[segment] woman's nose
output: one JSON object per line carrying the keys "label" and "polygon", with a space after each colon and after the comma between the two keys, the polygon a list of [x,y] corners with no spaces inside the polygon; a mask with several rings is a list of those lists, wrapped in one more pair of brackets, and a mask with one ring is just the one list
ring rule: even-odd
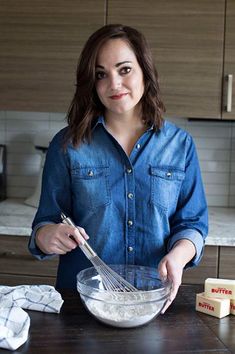
{"label": "woman's nose", "polygon": [[116,90],[121,87],[121,77],[119,75],[113,74],[114,75],[110,75],[110,87],[112,90]]}

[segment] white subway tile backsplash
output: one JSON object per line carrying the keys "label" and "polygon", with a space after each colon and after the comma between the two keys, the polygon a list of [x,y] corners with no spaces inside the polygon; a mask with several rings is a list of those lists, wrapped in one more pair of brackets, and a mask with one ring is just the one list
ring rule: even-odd
{"label": "white subway tile backsplash", "polygon": [[26,165],[19,164],[15,164],[17,163],[11,164],[7,163],[7,176],[13,175],[16,176],[37,176],[40,170],[40,166],[35,164],[29,165],[31,164],[24,164]]}
{"label": "white subway tile backsplash", "polygon": [[36,133],[38,132],[47,130],[48,131],[50,126],[48,121],[42,120],[44,121],[36,120],[29,120],[21,119],[23,120],[17,119],[10,119],[12,120],[7,120],[6,125],[6,130],[10,132],[14,131],[19,132],[24,132],[26,131],[28,133],[32,132]]}
{"label": "white subway tile backsplash", "polygon": [[224,173],[225,172],[229,172],[230,170],[230,163],[226,161],[206,161],[202,160],[204,161],[200,161],[200,166],[202,171],[211,172],[220,172]]}
{"label": "white subway tile backsplash", "polygon": [[175,124],[183,129],[185,129],[186,128],[187,120],[186,118],[181,118],[173,117],[169,117],[171,118],[166,118],[166,119]]}
{"label": "white subway tile backsplash", "polygon": [[234,195],[235,197],[235,181],[233,185],[232,183],[230,186],[230,195]]}
{"label": "white subway tile backsplash", "polygon": [[230,195],[229,198],[229,202],[228,206],[231,207],[233,207],[234,209],[235,205],[235,195]]}
{"label": "white subway tile backsplash", "polygon": [[10,131],[6,131],[6,140],[8,144],[8,145],[17,142],[33,143],[36,132],[28,132]]}
{"label": "white subway tile backsplash", "polygon": [[50,124],[50,131],[52,134],[53,135],[54,135],[59,131],[64,128],[67,124],[67,123],[63,121],[59,122],[61,121],[51,121]]}
{"label": "white subway tile backsplash", "polygon": [[228,196],[209,195],[208,194],[207,199],[208,206],[227,207],[229,206],[229,198]]}
{"label": "white subway tile backsplash", "polygon": [[230,182],[230,173],[222,173],[206,172],[202,172],[202,178],[204,183],[211,184],[229,184]]}
{"label": "white subway tile backsplash", "polygon": [[26,198],[33,194],[34,190],[34,188],[26,187],[19,187],[15,186],[17,187],[7,187],[7,197],[10,198]]}
{"label": "white subway tile backsplash", "polygon": [[186,129],[190,134],[196,138],[198,137],[201,138],[218,138],[216,137],[223,138],[230,138],[231,136],[231,127],[226,125],[227,126],[213,126],[213,123],[211,123],[211,127],[204,127],[203,124],[198,125],[200,126],[195,126],[187,125]]}
{"label": "white subway tile backsplash", "polygon": [[231,184],[235,184],[235,173],[232,173],[231,171],[230,178],[230,182]]}
{"label": "white subway tile backsplash", "polygon": [[3,120],[5,120],[6,114],[6,112],[4,111],[0,111],[0,121]]}
{"label": "white subway tile backsplash", "polygon": [[221,138],[218,135],[218,138],[205,138],[193,137],[194,139],[195,144],[197,148],[211,149],[222,150],[230,150],[231,148],[231,139]]}
{"label": "white subway tile backsplash", "polygon": [[28,154],[8,153],[7,158],[8,163],[14,165],[12,164],[20,165],[24,165],[22,166],[29,165],[34,165],[38,166],[41,162],[41,155],[37,154],[39,153],[33,154]]}
{"label": "white subway tile backsplash", "polygon": [[34,188],[37,182],[38,178],[38,176],[19,176],[9,175],[7,180],[9,188],[10,187],[23,187]]}
{"label": "white subway tile backsplash", "polygon": [[235,123],[234,125],[235,121],[232,125],[232,137],[235,138]]}
{"label": "white subway tile backsplash", "polygon": [[[47,134],[50,138],[67,125],[66,120],[66,113],[0,111],[0,143],[6,143],[7,147],[7,193],[8,197],[12,197],[27,198],[33,193],[38,180],[41,162],[41,153],[34,146],[34,142],[40,139],[40,134]],[[207,121],[188,120],[184,118],[177,118],[173,117],[168,120],[189,132],[192,136],[196,145],[208,204],[212,206],[231,207],[235,207],[235,122]]]}
{"label": "white subway tile backsplash", "polygon": [[6,122],[5,117],[5,112],[1,111],[0,112],[0,144],[5,144],[6,138],[6,130],[5,126]]}
{"label": "white subway tile backsplash", "polygon": [[229,122],[230,121],[214,120],[202,120],[190,119],[188,120],[186,119],[188,125],[192,127],[197,126],[202,126],[203,129],[211,129],[211,127],[226,127],[230,126],[231,127],[233,123]]}
{"label": "white subway tile backsplash", "polygon": [[8,144],[7,150],[9,155],[9,153],[25,153],[34,154],[39,152],[35,149],[35,148],[32,142],[23,141],[21,142],[15,141],[11,141],[11,144]]}
{"label": "white subway tile backsplash", "polygon": [[6,137],[5,132],[0,130],[0,144],[5,144],[6,141]]}
{"label": "white subway tile backsplash", "polygon": [[231,151],[229,150],[220,150],[208,149],[204,149],[198,148],[197,150],[198,156],[201,161],[205,160],[210,161],[230,161],[231,157]]}
{"label": "white subway tile backsplash", "polygon": [[57,121],[61,122],[64,121],[65,123],[66,119],[66,113],[49,113],[50,122],[51,121]]}
{"label": "white subway tile backsplash", "polygon": [[205,190],[207,196],[211,195],[214,196],[228,196],[229,194],[229,184],[206,184],[205,182],[204,186]]}
{"label": "white subway tile backsplash", "polygon": [[49,119],[50,113],[44,112],[32,112],[14,111],[6,111],[5,114],[6,114],[6,118],[8,121],[11,120],[17,120],[24,121],[22,120],[33,121],[48,121]]}
{"label": "white subway tile backsplash", "polygon": [[0,118],[0,131],[5,131],[5,119],[1,119],[1,116]]}

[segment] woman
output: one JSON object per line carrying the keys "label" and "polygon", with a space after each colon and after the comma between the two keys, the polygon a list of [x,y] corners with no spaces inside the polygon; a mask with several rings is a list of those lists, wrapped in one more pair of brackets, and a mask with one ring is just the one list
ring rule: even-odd
{"label": "woman", "polygon": [[[207,232],[207,207],[201,179],[199,166],[194,144],[190,135],[162,118],[164,107],[159,94],[158,77],[149,48],[143,35],[133,28],[120,25],[107,25],[95,32],[88,40],[81,54],[77,72],[77,88],[68,115],[68,126],[56,135],[50,145],[45,163],[40,204],[33,223],[33,230],[29,246],[31,253],[40,259],[56,254],[60,255],[56,288],[76,288],[76,274],[82,269],[91,265],[77,246],[89,238],[89,243],[107,264],[134,264],[158,267],[161,277],[170,279],[173,283],[171,297],[164,310],[168,307],[176,295],[181,281],[183,268],[198,265],[202,255],[204,242]],[[61,211],[72,218],[79,228],[74,228],[61,223]]]}

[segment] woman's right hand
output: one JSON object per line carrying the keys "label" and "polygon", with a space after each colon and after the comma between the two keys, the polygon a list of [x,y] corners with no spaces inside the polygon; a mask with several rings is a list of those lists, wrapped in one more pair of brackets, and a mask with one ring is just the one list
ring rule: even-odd
{"label": "woman's right hand", "polygon": [[80,227],[75,227],[67,225],[61,223],[59,224],[50,224],[43,226],[38,230],[36,234],[35,241],[38,247],[46,254],[57,254],[62,255],[73,250],[79,245],[84,244],[84,240],[87,240],[89,237],[86,233],[84,229]]}

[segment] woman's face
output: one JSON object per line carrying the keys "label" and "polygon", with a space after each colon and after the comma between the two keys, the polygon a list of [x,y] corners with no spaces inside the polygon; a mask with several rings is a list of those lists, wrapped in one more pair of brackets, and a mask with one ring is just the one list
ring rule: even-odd
{"label": "woman's face", "polygon": [[98,54],[96,66],[96,90],[100,100],[106,108],[106,114],[120,114],[131,113],[135,114],[135,110],[144,92],[144,84],[143,73],[140,67],[133,51],[126,41],[121,39],[110,39],[101,48]]}

